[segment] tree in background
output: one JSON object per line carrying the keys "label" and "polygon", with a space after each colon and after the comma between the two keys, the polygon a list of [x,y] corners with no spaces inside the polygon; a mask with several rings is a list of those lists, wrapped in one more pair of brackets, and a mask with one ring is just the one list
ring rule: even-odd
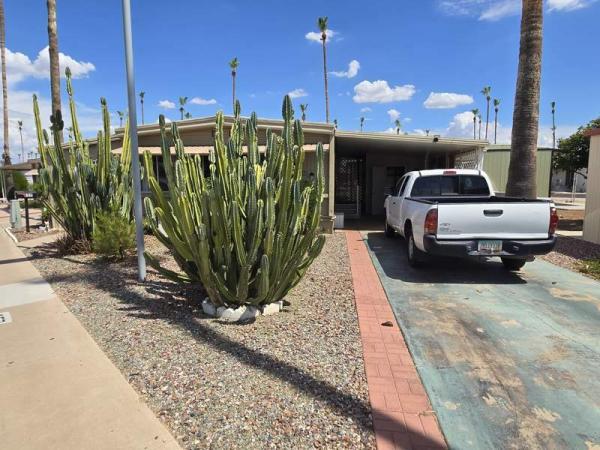
{"label": "tree in background", "polygon": [[142,126],[144,123],[144,100],[145,92],[143,91],[142,90],[139,94],[141,106],[141,112]]}
{"label": "tree in background", "polygon": [[[51,94],[52,110],[52,114],[56,114],[56,112],[61,110],[60,70],[59,61],[59,54],[57,30],[57,23],[56,0],[47,0],[48,31],[50,70]],[[63,137],[62,130],[55,130],[59,133],[58,137],[62,143]]]}
{"label": "tree in background", "polygon": [[235,111],[236,97],[236,82],[237,70],[239,66],[239,62],[237,57],[235,57],[229,62],[229,66],[231,70],[232,82],[232,102],[234,111]]}
{"label": "tree in background", "polygon": [[183,120],[184,119],[185,105],[187,103],[188,97],[179,97],[179,102],[180,106],[179,110],[181,115],[181,120]]}
{"label": "tree in background", "polygon": [[24,163],[25,161],[25,156],[23,139],[22,130],[23,125],[23,121],[22,120],[18,120],[18,127],[20,136],[21,152],[21,158]]}
{"label": "tree in background", "polygon": [[302,112],[301,118],[302,116],[302,121],[305,122],[306,120],[306,113],[308,106],[308,104],[300,104],[301,114]]}
{"label": "tree in background", "polygon": [[399,135],[401,127],[401,121],[398,119],[395,120],[396,134],[398,134]]}
{"label": "tree in background", "polygon": [[479,109],[475,108],[476,109],[472,109],[471,111],[473,115],[473,139],[476,139],[476,128],[477,118],[479,114]]}
{"label": "tree in background", "polygon": [[328,17],[318,17],[318,26],[321,33],[321,37],[323,53],[323,59],[324,81],[325,100],[326,112],[326,123],[329,123],[329,100],[328,87],[327,64],[327,59],[326,46],[328,23]]}
{"label": "tree in background", "polygon": [[580,170],[587,168],[589,155],[590,137],[585,135],[586,131],[595,128],[600,128],[600,116],[584,126],[580,126],[577,131],[568,137],[559,140],[558,147],[553,153],[552,166],[556,169],[561,169],[571,173],[576,173],[587,179],[587,175]]}
{"label": "tree in background", "polygon": [[124,116],[124,112],[122,111],[116,111],[119,118],[119,127],[123,127],[122,126]]}
{"label": "tree in background", "polygon": [[334,128],[337,129],[338,127],[338,120],[336,119],[335,118],[333,122],[334,124]]}
{"label": "tree in background", "polygon": [[190,112],[186,112],[185,115],[185,119],[189,119],[193,117],[192,116]]}
{"label": "tree in background", "polygon": [[12,171],[12,178],[15,191],[27,191],[29,186],[29,183],[27,179],[23,173],[19,171]]}
{"label": "tree in background", "polygon": [[495,115],[494,120],[494,144],[498,143],[497,142],[497,133],[498,115],[500,100],[495,98],[493,102]]}
{"label": "tree in background", "polygon": [[555,149],[556,147],[556,129],[555,120],[556,102],[552,100],[551,104],[552,124],[552,129],[553,147],[551,148]]}
{"label": "tree in background", "polygon": [[536,158],[539,122],[539,106],[541,71],[543,30],[543,0],[523,0],[522,7],[519,59],[512,126],[511,153],[506,191],[507,196],[535,198],[537,193],[536,182]]}
{"label": "tree in background", "polygon": [[481,92],[484,96],[486,100],[486,119],[485,136],[485,140],[489,139],[488,138],[489,115],[490,111],[491,90],[491,86],[485,86],[482,90]]}
{"label": "tree in background", "polygon": [[5,24],[4,1],[0,0],[0,41],[1,63],[1,70],[3,101],[3,161],[4,165],[10,165],[11,163],[9,144],[9,129],[8,106],[7,77],[6,76],[6,52],[5,29]]}
{"label": "tree in background", "polygon": [[365,119],[366,118],[362,117],[360,119],[360,131],[362,132],[363,130]]}

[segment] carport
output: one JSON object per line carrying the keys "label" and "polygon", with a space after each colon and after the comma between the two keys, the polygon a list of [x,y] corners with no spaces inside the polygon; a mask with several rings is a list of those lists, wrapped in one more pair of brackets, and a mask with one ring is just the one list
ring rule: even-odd
{"label": "carport", "polygon": [[335,214],[343,213],[346,218],[358,218],[366,216],[382,215],[385,196],[390,194],[395,183],[404,173],[413,170],[418,170],[455,167],[460,168],[482,168],[484,149],[488,142],[479,140],[447,138],[436,135],[430,136],[340,131],[336,130],[335,135]]}

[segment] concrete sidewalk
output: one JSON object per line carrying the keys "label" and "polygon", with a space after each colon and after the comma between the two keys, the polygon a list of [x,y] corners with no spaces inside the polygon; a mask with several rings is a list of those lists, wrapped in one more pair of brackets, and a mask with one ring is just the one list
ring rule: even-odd
{"label": "concrete sidewalk", "polygon": [[0,217],[0,405],[0,449],[175,449],[181,448],[164,426],[141,400],[122,375],[100,349],[77,320],[54,294],[51,288],[5,232],[5,217]]}

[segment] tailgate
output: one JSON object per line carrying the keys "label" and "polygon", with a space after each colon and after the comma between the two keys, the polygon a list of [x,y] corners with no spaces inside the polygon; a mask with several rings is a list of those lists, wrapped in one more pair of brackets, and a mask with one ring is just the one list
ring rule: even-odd
{"label": "tailgate", "polygon": [[488,239],[548,239],[548,233],[550,217],[550,204],[545,202],[516,202],[514,203],[492,203],[438,204],[438,239],[473,239],[477,238]]}

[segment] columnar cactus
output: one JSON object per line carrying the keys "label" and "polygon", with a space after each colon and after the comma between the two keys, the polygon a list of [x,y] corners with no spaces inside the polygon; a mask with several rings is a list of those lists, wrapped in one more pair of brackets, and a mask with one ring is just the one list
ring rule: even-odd
{"label": "columnar cactus", "polygon": [[64,124],[60,110],[51,115],[51,126],[54,144],[50,144],[48,135],[41,125],[40,114],[37,97],[33,95],[33,106],[37,133],[38,145],[42,166],[40,173],[40,180],[49,198],[43,202],[49,212],[73,240],[91,240],[96,218],[98,212],[115,211],[130,219],[132,207],[131,176],[130,177],[131,157],[127,125],[121,155],[117,158],[111,154],[111,137],[109,113],[105,99],[101,99],[103,130],[98,133],[98,153],[96,162],[91,158],[89,152],[89,144],[83,139],[79,127],[72,87],[70,69],[66,68],[66,79],[73,133],[73,139],[67,144],[62,144],[60,137]]}
{"label": "columnar cactus", "polygon": [[[294,121],[291,100],[287,95],[283,103],[284,126],[281,135],[266,131],[266,154],[259,153],[256,115],[252,114],[249,120],[240,119],[239,102],[235,109],[235,119],[227,142],[225,142],[223,114],[217,114],[214,148],[209,155],[209,176],[205,178],[202,158],[197,155],[186,154],[176,124],[172,122],[170,135],[166,132],[164,117],[160,118],[162,142],[162,156],[169,189],[168,195],[162,191],[153,171],[151,154],[145,153],[145,167],[152,196],[145,199],[146,214],[156,237],[171,250],[184,274],[163,269],[156,259],[147,253],[146,257],[149,264],[170,278],[180,281],[201,282],[215,306],[265,305],[282,299],[300,280],[323,246],[325,239],[319,232],[320,211],[324,188],[323,149],[322,144],[317,145],[316,176],[311,180],[303,180],[304,149],[301,121]],[[171,158],[170,147],[175,147],[175,162]]]}

